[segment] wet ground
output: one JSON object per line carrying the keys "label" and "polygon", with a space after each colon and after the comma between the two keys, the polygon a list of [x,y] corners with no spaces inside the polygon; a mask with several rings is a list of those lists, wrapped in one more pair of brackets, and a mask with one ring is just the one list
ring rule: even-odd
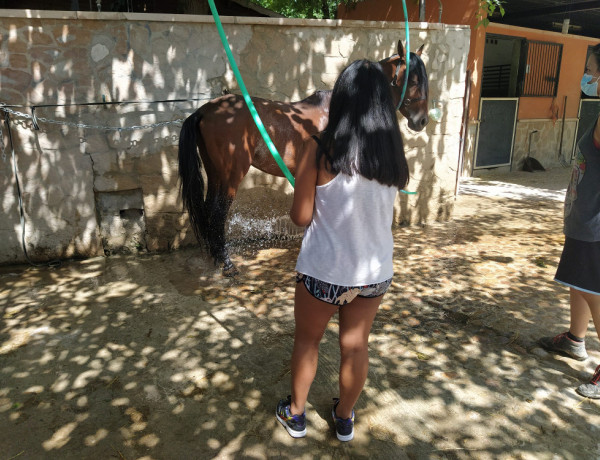
{"label": "wet ground", "polygon": [[516,173],[467,180],[462,186],[452,222],[395,230],[396,275],[374,324],[370,343],[371,365],[365,390],[357,405],[356,440],[343,445],[335,439],[330,420],[331,398],[337,395],[337,322],[331,322],[322,344],[318,374],[307,403],[308,437],[294,441],[273,417],[277,399],[288,394],[293,325],[293,270],[300,240],[242,243],[234,258],[242,272],[235,280],[223,279],[198,249],[146,256],[120,256],[68,262],[57,268],[0,267],[0,459],[103,459],[242,458],[595,459],[600,457],[600,402],[579,397],[574,390],[600,362],[600,348],[592,325],[587,336],[590,359],[582,363],[549,355],[534,345],[539,336],[558,333],[568,327],[568,291],[552,281],[562,244],[562,200],[570,171],[558,169],[542,173]]}

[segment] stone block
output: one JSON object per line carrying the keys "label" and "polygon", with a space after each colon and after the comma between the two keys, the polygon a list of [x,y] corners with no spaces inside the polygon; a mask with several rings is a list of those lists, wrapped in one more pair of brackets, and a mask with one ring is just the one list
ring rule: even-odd
{"label": "stone block", "polygon": [[[126,149],[129,142],[127,136],[126,138],[126,133],[122,133],[118,131],[113,131],[108,132],[106,136],[107,142],[109,147],[113,149],[120,150]],[[113,126],[121,126],[116,123],[113,122]]]}
{"label": "stone block", "polygon": [[26,52],[33,63],[38,61],[49,67],[55,63],[56,59],[60,56],[60,52],[56,48],[40,47],[34,47]]}
{"label": "stone block", "polygon": [[25,93],[27,89],[32,81],[32,77],[30,73],[22,70],[16,70],[9,68],[0,69],[0,77],[2,84],[2,91],[9,90]]}
{"label": "stone block", "polygon": [[116,170],[118,170],[118,164],[115,152],[113,150],[108,152],[90,152],[89,154],[92,161],[93,169],[95,175],[101,176]]}
{"label": "stone block", "polygon": [[30,27],[27,33],[27,41],[32,45],[38,46],[41,45],[53,45],[55,44],[53,36],[47,32],[45,28],[41,27]]}
{"label": "stone block", "polygon": [[[170,164],[166,157],[161,152],[145,155],[139,159],[136,164],[136,171],[141,175],[148,175],[160,173],[166,166],[169,170],[173,167],[177,168],[177,164]],[[174,171],[176,172],[176,168]]]}
{"label": "stone block", "polygon": [[179,184],[175,178],[170,182],[166,182],[158,175],[145,175],[140,177],[140,181],[143,191],[146,208],[149,215],[153,215],[162,212],[179,212],[183,209],[179,191]]}
{"label": "stone block", "polygon": [[110,55],[110,51],[109,47],[102,43],[96,43],[91,47],[90,52],[90,56],[93,62],[97,63],[100,62]]}
{"label": "stone block", "polygon": [[181,247],[197,245],[198,244],[189,225],[187,214],[180,212],[175,212],[171,213],[167,212],[158,215],[146,217],[146,234],[147,247],[149,251],[162,251],[180,248]]}
{"label": "stone block", "polygon": [[83,141],[83,149],[84,153],[89,154],[106,154],[109,150],[108,143],[105,134],[99,134],[95,131],[90,131],[94,134],[86,134]]}
{"label": "stone block", "polygon": [[[88,29],[79,27],[62,24],[56,24],[51,30],[52,35],[59,46],[67,47],[68,46],[77,41],[80,44],[89,42],[89,33]],[[86,33],[87,31],[88,37],[84,37],[84,33]]]}
{"label": "stone block", "polygon": [[117,151],[117,169],[114,171],[123,174],[129,174],[133,175],[138,176],[138,172],[136,170],[137,160],[130,155],[129,155],[128,151]]}
{"label": "stone block", "polygon": [[[13,53],[28,54],[29,49],[29,45],[26,40],[13,40],[9,39],[9,40],[2,44],[1,49],[8,53]],[[2,52],[0,51],[0,57]]]}
{"label": "stone block", "polygon": [[332,74],[337,76],[344,68],[348,63],[342,58],[336,58],[333,57],[325,59],[323,72],[326,74]]}
{"label": "stone block", "polygon": [[[27,93],[16,89],[6,88],[2,85],[2,92],[1,101],[7,104],[21,105],[25,105],[28,101],[27,100]],[[0,70],[0,80],[2,77],[2,70]]]}
{"label": "stone block", "polygon": [[335,42],[333,46],[336,50],[338,55],[348,60],[352,54],[356,45],[354,41],[345,37],[346,38]]}
{"label": "stone block", "polygon": [[39,61],[32,61],[30,64],[29,72],[31,72],[32,78],[32,87],[35,87],[39,83],[43,82],[47,78],[48,74],[48,66],[43,63]]}
{"label": "stone block", "polygon": [[[55,185],[54,186],[50,185],[47,190],[46,197],[46,202],[47,206],[52,207],[59,207],[60,203],[64,201],[66,197],[62,190]],[[55,183],[61,183],[56,181]]]}
{"label": "stone block", "polygon": [[94,179],[94,189],[100,192],[107,192],[132,189],[140,187],[139,179],[129,174],[122,174],[113,172],[100,176],[96,176]]}
{"label": "stone block", "polygon": [[338,74],[334,74],[328,73],[330,74],[321,74],[320,76],[321,84],[322,84],[324,88],[333,88],[336,80],[338,76]]}
{"label": "stone block", "polygon": [[128,26],[128,39],[130,48],[137,54],[152,63],[152,53],[148,46],[151,42],[152,38],[152,33],[149,24],[133,23]]}
{"label": "stone block", "polygon": [[29,60],[26,54],[11,53],[9,56],[9,67],[16,70],[25,70],[25,71],[29,70]]}

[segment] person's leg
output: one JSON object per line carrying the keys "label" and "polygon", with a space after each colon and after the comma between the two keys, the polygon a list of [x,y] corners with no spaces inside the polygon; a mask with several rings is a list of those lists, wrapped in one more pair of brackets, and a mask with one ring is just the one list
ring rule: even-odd
{"label": "person's leg", "polygon": [[309,293],[302,281],[296,284],[294,313],[295,325],[294,347],[292,355],[291,366],[292,385],[291,414],[298,415],[303,413],[309,390],[317,370],[319,345],[326,327],[331,317],[337,312],[338,307],[317,299]]}
{"label": "person's leg", "polygon": [[[592,294],[588,294],[574,288],[570,288],[570,316],[571,316],[569,332],[576,337],[581,338],[585,337],[589,321],[592,316],[590,309],[591,305],[588,301],[588,296],[593,297],[599,297]],[[596,324],[596,328],[598,331],[598,324]]]}
{"label": "person's leg", "polygon": [[590,307],[583,292],[574,288],[570,288],[570,323],[569,330],[554,336],[548,336],[542,337],[537,341],[542,347],[548,351],[561,354],[580,361],[588,358],[584,340],[585,336],[591,316]]}
{"label": "person's leg", "polygon": [[[600,365],[598,365],[589,382],[581,385],[575,391],[582,396],[594,399],[600,399]],[[599,339],[600,339],[600,295],[591,294],[579,291],[579,295],[583,298],[589,309],[593,318],[596,331]]]}
{"label": "person's leg", "polygon": [[588,315],[592,317],[594,322],[595,328],[600,341],[600,295],[597,295],[580,291],[576,291],[586,304]]}
{"label": "person's leg", "polygon": [[347,419],[351,417],[353,408],[365,384],[369,365],[368,352],[368,339],[372,324],[383,296],[379,296],[374,298],[358,297],[349,303],[341,307],[339,313],[339,338],[341,357],[339,381],[340,400],[336,408],[336,413],[338,417]]}

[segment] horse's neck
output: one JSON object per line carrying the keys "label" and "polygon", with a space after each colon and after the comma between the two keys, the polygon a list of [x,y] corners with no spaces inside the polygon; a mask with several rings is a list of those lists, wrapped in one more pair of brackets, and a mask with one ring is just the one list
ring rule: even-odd
{"label": "horse's neck", "polygon": [[332,91],[328,90],[319,90],[302,100],[295,103],[296,104],[301,104],[315,107],[315,109],[327,109],[330,103]]}
{"label": "horse's neck", "polygon": [[332,95],[332,91],[330,90],[326,91],[323,91],[323,96],[322,105],[328,107],[329,107]]}

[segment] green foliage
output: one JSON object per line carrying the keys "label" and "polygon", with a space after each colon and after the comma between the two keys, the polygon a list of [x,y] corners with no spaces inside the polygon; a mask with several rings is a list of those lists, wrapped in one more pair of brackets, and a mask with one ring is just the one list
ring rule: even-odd
{"label": "green foliage", "polygon": [[[343,3],[346,7],[351,7],[365,0],[252,0],[257,4],[263,7],[279,13],[287,17],[298,18],[307,18],[330,19],[335,17],[338,4]],[[504,0],[480,0],[479,8],[477,13],[478,21],[476,28],[482,25],[486,28],[489,23],[489,18],[497,11],[504,17],[505,11],[503,6]],[[419,0],[412,0],[417,4]]]}
{"label": "green foliage", "polygon": [[478,16],[478,22],[475,28],[477,28],[482,25],[485,29],[490,21],[489,19],[497,9],[501,16],[504,16],[505,11],[502,5],[503,1],[501,0],[481,0],[479,5]]}
{"label": "green foliage", "polygon": [[[322,19],[331,19],[336,17],[337,6],[340,2],[336,0],[252,0],[257,4],[263,7],[279,13],[287,17],[297,18]],[[341,0],[341,2],[347,6],[354,5],[364,0]]]}

